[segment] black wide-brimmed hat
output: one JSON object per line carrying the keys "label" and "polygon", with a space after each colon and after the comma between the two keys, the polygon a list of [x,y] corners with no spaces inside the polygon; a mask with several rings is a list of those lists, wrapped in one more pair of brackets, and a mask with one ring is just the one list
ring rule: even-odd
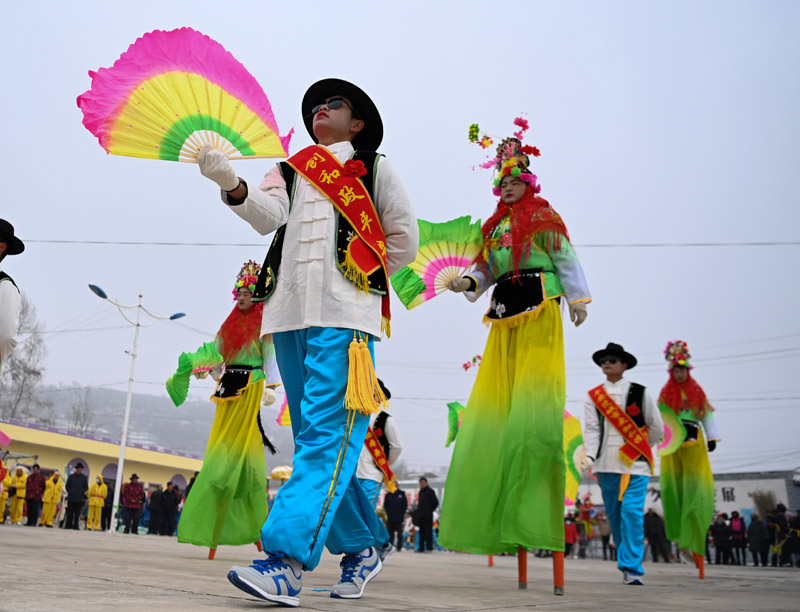
{"label": "black wide-brimmed hat", "polygon": [[139,476],[135,473],[134,473],[130,476],[130,480],[137,479],[139,479]]}
{"label": "black wide-brimmed hat", "polygon": [[22,253],[25,248],[24,243],[14,235],[14,228],[12,224],[4,219],[0,219],[0,242],[3,242],[7,244],[6,255],[14,255]]}
{"label": "black wide-brimmed hat", "polygon": [[631,354],[625,351],[621,345],[613,343],[608,343],[606,348],[596,351],[592,356],[593,361],[598,365],[601,365],[600,360],[607,356],[612,356],[617,357],[622,361],[627,364],[629,370],[634,368],[637,363],[637,359]]}
{"label": "black wide-brimmed hat", "polygon": [[383,127],[381,118],[376,106],[366,93],[354,84],[337,78],[330,78],[321,80],[311,85],[304,96],[301,105],[301,109],[303,120],[309,134],[316,144],[318,140],[313,131],[313,117],[312,110],[316,105],[321,104],[328,98],[339,95],[348,98],[353,104],[360,119],[364,121],[364,127],[353,140],[353,149],[376,151],[383,139]]}

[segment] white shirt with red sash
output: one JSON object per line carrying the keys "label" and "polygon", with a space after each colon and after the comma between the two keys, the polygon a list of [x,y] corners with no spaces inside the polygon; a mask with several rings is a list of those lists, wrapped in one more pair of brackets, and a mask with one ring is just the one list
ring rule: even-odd
{"label": "white shirt with red sash", "polygon": [[[366,479],[380,482],[384,482],[384,474],[376,465],[372,455],[366,447],[363,445],[357,466],[356,474],[359,479]],[[402,444],[397,426],[393,417],[389,416],[386,420],[384,430],[390,447],[387,459],[390,467],[394,464],[399,457],[402,451]],[[375,422],[379,413],[371,415],[370,422],[370,428],[374,427]]]}
{"label": "white shirt with red sash", "polygon": [[[634,461],[630,467],[620,458],[620,450],[626,441],[616,428],[606,419],[600,415],[593,400],[587,395],[584,407],[583,432],[584,444],[587,454],[595,458],[593,472],[651,475],[650,467],[648,461]],[[645,388],[643,406],[645,424],[648,430],[648,440],[651,447],[657,447],[663,435],[663,424],[658,407]],[[624,410],[631,383],[622,377],[618,382],[604,381],[603,385],[611,399]],[[603,420],[602,439],[600,421]]]}
{"label": "white shirt with red sash", "polygon": [[[381,338],[381,296],[373,293],[358,292],[352,281],[345,278],[336,266],[336,218],[334,206],[319,190],[298,175],[291,212],[285,181],[276,165],[266,175],[259,187],[248,184],[248,196],[243,204],[229,207],[262,235],[267,235],[287,223],[281,263],[275,291],[264,303],[262,334],[314,327],[336,327],[359,330]],[[386,239],[386,258],[389,276],[415,260],[419,239],[417,220],[405,189],[391,163],[385,158],[380,158],[375,178],[373,199]],[[345,141],[327,147],[342,164],[353,155],[352,143]],[[225,193],[222,200],[227,203]]]}

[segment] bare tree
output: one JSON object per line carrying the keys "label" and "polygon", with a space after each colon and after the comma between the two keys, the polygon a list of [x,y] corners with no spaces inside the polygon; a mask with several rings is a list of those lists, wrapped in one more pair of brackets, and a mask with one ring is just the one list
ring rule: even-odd
{"label": "bare tree", "polygon": [[0,414],[5,420],[10,418],[38,420],[39,415],[45,416],[53,411],[48,412],[49,403],[38,399],[33,390],[41,380],[44,372],[43,364],[46,353],[46,347],[41,335],[41,326],[37,320],[35,308],[23,292],[21,296],[20,327],[20,336],[22,340],[8,359],[5,370],[0,377]]}
{"label": "bare tree", "polygon": [[91,393],[91,388],[86,388],[75,392],[75,396],[70,408],[70,414],[67,427],[81,434],[89,434],[95,431],[96,427],[93,423],[95,413]]}

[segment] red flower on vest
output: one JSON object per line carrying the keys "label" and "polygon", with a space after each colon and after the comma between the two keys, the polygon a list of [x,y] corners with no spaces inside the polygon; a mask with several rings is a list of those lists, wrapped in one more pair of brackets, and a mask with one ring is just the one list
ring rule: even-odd
{"label": "red flower on vest", "polygon": [[630,405],[632,406],[628,407],[627,411],[630,416],[635,417],[639,415],[641,411],[639,407],[635,405]]}
{"label": "red flower on vest", "polygon": [[361,160],[354,160],[350,159],[344,163],[344,174],[350,176],[356,177],[360,177],[364,176],[368,173],[364,164]]}

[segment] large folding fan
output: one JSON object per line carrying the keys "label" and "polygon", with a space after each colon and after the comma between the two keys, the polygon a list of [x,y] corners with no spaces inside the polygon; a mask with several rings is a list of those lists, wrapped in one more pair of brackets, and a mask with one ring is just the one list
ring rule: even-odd
{"label": "large folding fan", "polygon": [[84,116],[83,123],[107,152],[118,155],[188,162],[195,162],[199,151],[206,143],[223,151],[232,159],[268,157],[287,157],[291,133],[281,137],[267,96],[253,76],[220,44],[189,27],[170,31],[157,30],[146,34],[133,43],[111,67],[88,72],[92,80],[92,87],[76,99]]}

